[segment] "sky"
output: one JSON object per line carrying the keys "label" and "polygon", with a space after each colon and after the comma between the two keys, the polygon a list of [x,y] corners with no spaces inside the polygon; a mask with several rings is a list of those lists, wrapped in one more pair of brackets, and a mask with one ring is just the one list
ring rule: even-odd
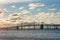
{"label": "sky", "polygon": [[39,23],[44,22],[46,24],[60,24],[60,0],[0,0],[0,27],[8,27],[15,26],[22,23],[22,22],[25,23],[27,22],[30,23],[34,22]]}

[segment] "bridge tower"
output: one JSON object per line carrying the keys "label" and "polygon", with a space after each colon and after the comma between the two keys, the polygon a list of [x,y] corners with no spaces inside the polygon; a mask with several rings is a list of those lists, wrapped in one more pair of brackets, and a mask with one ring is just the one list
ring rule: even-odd
{"label": "bridge tower", "polygon": [[42,23],[40,29],[43,29],[43,25]]}
{"label": "bridge tower", "polygon": [[43,26],[44,22],[40,22],[42,23],[40,29],[43,29]]}

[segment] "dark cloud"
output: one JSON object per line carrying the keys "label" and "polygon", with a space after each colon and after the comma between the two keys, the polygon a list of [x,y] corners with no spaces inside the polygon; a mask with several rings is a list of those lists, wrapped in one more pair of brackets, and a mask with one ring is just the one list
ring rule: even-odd
{"label": "dark cloud", "polygon": [[12,16],[18,16],[18,14],[12,14]]}

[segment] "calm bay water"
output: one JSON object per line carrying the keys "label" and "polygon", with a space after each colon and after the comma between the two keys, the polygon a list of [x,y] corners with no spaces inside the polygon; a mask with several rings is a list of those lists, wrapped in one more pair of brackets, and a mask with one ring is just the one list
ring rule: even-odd
{"label": "calm bay water", "polygon": [[60,40],[60,30],[0,30],[0,40]]}

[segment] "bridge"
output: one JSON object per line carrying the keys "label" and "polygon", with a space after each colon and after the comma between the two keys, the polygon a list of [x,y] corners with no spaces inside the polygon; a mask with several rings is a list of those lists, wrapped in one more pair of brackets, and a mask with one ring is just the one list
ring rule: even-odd
{"label": "bridge", "polygon": [[[60,29],[59,26],[60,28],[60,24],[24,24],[26,25],[20,24],[22,25],[12,27],[6,28],[9,29],[13,29],[22,30],[29,29],[27,30],[31,29],[35,30],[38,29],[36,30],[41,29]],[[38,27],[37,28],[37,26],[38,26]]]}

